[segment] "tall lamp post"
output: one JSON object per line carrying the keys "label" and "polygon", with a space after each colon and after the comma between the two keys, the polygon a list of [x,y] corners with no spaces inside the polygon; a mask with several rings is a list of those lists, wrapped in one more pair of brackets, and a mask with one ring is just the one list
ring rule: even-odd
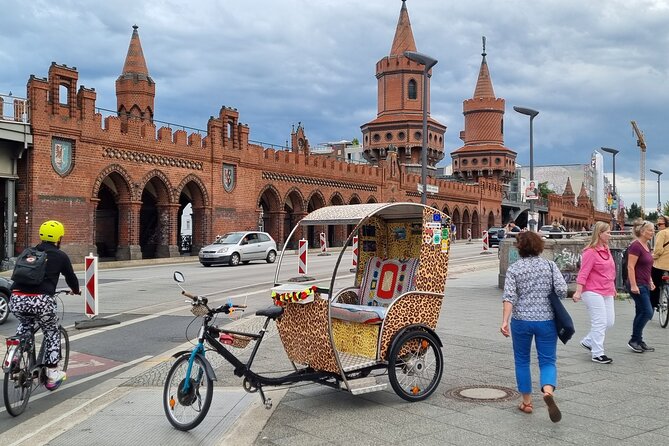
{"label": "tall lamp post", "polygon": [[[529,145],[530,153],[530,182],[534,182],[534,172],[533,149],[533,119],[540,113],[536,110],[524,107],[514,106],[513,109],[517,112],[524,115],[530,116],[530,127],[529,125],[530,133]],[[535,204],[535,199],[530,200],[530,217],[528,221],[531,231],[535,231],[537,222],[534,218]]]}
{"label": "tall lamp post", "polygon": [[423,128],[422,132],[421,175],[422,188],[421,203],[425,205],[427,202],[427,145],[428,138],[427,123],[427,118],[428,110],[427,106],[428,96],[427,92],[428,72],[438,61],[431,57],[421,53],[413,51],[405,51],[404,56],[413,61],[424,66],[423,87]]}
{"label": "tall lamp post", "polygon": [[664,173],[662,172],[654,169],[650,169],[650,172],[657,174],[658,194],[658,201],[657,208],[658,216],[663,214],[662,213],[662,207],[660,195],[660,176]]}
{"label": "tall lamp post", "polygon": [[616,205],[616,209],[612,209],[612,230],[617,230],[618,200],[616,188],[616,178],[615,161],[615,157],[620,151],[613,148],[601,147],[601,151],[612,154],[613,160],[612,170],[613,184],[613,190],[612,195],[613,201]]}

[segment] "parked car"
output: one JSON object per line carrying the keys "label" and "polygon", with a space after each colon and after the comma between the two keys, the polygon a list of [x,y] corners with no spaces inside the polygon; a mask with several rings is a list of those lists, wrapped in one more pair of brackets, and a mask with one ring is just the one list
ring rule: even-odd
{"label": "parked car", "polygon": [[500,240],[500,236],[504,239],[505,232],[503,227],[492,227],[488,229],[488,239],[490,247],[499,246]]}
{"label": "parked car", "polygon": [[238,232],[230,232],[220,237],[212,244],[202,248],[199,252],[199,261],[204,266],[209,266],[215,264],[229,264],[236,267],[240,262],[245,264],[253,260],[264,260],[268,263],[272,263],[276,260],[277,252],[276,243],[268,233],[255,231],[240,231]]}
{"label": "parked car", "polygon": [[5,278],[0,277],[0,324],[3,324],[8,318],[10,312],[9,309],[9,297],[11,293],[11,288],[12,282]]}
{"label": "parked car", "polygon": [[538,232],[540,236],[544,238],[559,239],[563,238],[563,234],[561,232],[566,232],[566,228],[560,224],[559,228],[559,232],[555,232],[552,225],[543,225]]}

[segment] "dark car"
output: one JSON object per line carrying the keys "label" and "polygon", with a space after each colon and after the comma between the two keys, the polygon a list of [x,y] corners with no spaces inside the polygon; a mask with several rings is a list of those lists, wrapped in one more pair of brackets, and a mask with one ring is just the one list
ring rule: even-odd
{"label": "dark car", "polygon": [[212,244],[202,248],[199,253],[199,258],[201,265],[208,266],[215,264],[229,264],[236,267],[240,262],[245,264],[253,260],[264,260],[268,263],[273,263],[277,255],[277,250],[276,243],[268,233],[255,231],[241,231],[228,233],[220,237]]}
{"label": "dark car", "polygon": [[488,229],[488,239],[490,247],[499,246],[500,240],[505,237],[505,232],[504,228],[500,227],[492,227]]}
{"label": "dark car", "polygon": [[5,278],[0,277],[0,324],[3,324],[7,319],[9,315],[9,299],[12,282]]}

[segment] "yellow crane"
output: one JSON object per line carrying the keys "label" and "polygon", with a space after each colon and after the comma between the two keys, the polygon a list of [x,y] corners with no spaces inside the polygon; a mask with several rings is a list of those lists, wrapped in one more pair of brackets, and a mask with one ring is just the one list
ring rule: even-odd
{"label": "yellow crane", "polygon": [[640,204],[641,210],[645,215],[645,166],[646,148],[646,144],[645,139],[643,134],[638,127],[636,121],[632,120],[631,123],[632,127],[637,138],[637,145],[640,149]]}

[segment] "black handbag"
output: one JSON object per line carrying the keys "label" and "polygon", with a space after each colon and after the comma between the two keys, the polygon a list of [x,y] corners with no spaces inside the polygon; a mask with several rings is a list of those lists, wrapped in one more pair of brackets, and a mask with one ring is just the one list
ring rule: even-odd
{"label": "black handbag", "polygon": [[562,303],[560,298],[556,292],[555,292],[553,276],[553,266],[549,263],[551,270],[551,289],[548,295],[548,297],[554,312],[554,318],[558,336],[564,345],[571,339],[575,332],[574,324],[570,315]]}

